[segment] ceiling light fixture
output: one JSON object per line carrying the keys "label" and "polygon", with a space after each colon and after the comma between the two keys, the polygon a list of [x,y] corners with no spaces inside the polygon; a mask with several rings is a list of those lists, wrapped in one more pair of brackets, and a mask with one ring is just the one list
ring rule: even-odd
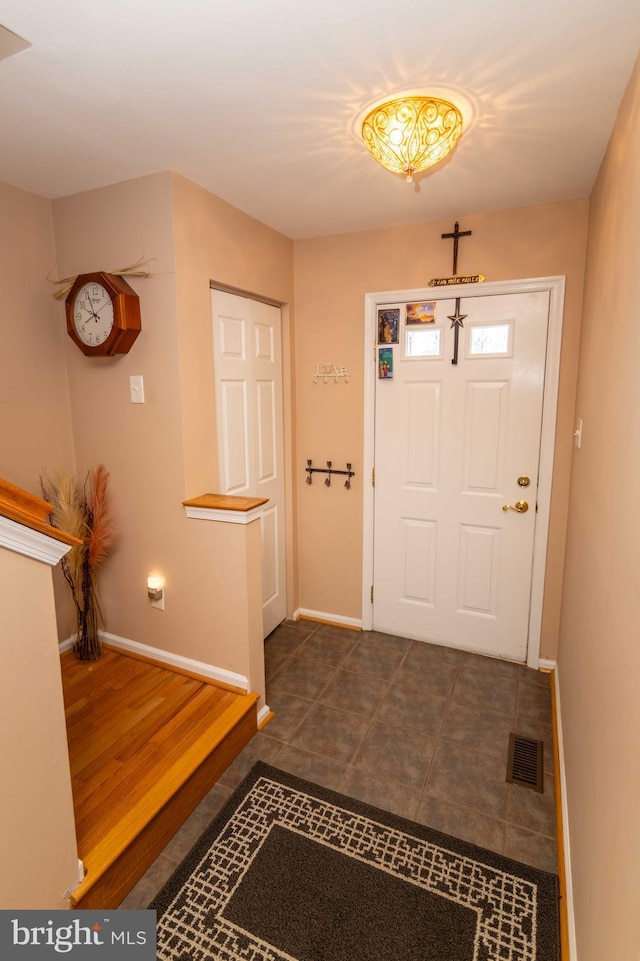
{"label": "ceiling light fixture", "polygon": [[408,96],[384,102],[374,107],[366,116],[362,124],[362,137],[373,157],[384,167],[394,173],[403,173],[407,182],[413,182],[413,175],[443,160],[455,145],[462,131],[462,116],[460,110],[449,101],[430,96]]}

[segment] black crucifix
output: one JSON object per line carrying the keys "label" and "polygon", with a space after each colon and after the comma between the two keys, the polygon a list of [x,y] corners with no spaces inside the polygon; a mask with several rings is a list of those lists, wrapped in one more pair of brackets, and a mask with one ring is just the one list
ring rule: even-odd
{"label": "black crucifix", "polygon": [[[460,298],[457,297],[455,303],[455,315],[447,317],[452,321],[451,325],[454,329],[454,348],[453,357],[451,361],[452,365],[457,365],[458,361],[459,331],[463,325],[463,321],[467,315],[460,314]],[[457,276],[458,242],[460,237],[470,236],[473,231],[460,231],[458,222],[456,220],[453,233],[446,233],[441,235],[442,239],[453,239],[453,275]]]}

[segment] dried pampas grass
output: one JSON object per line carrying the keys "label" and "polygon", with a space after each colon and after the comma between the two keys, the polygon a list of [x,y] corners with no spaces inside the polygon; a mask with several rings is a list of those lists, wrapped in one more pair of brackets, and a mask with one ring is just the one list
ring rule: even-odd
{"label": "dried pampas grass", "polygon": [[91,569],[97,571],[108,557],[115,533],[108,490],[109,473],[101,463],[89,473],[89,486],[91,493],[90,505],[91,519],[91,533],[88,546],[88,558]]}
{"label": "dried pampas grass", "polygon": [[73,535],[81,540],[81,544],[73,547],[61,561],[62,572],[70,588],[76,610],[77,636],[74,646],[75,653],[81,660],[96,660],[102,652],[97,628],[103,619],[97,590],[96,574],[109,555],[116,531],[113,522],[108,485],[109,473],[102,463],[89,472],[82,486],[69,473],[61,473],[51,480],[45,472],[39,479],[43,495],[53,506],[50,518],[52,525]]}

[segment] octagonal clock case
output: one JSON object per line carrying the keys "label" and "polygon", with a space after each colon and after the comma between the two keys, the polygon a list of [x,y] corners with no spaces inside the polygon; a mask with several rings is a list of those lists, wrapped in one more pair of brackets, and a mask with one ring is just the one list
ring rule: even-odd
{"label": "octagonal clock case", "polygon": [[141,318],[139,296],[121,276],[104,272],[79,274],[66,299],[67,333],[85,356],[112,356],[128,352],[141,331]]}

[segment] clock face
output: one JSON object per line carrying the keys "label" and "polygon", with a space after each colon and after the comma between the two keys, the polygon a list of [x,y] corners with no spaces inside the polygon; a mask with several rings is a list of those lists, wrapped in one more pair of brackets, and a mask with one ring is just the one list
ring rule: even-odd
{"label": "clock face", "polygon": [[73,320],[76,333],[80,340],[89,347],[96,347],[104,343],[111,333],[114,323],[114,312],[113,303],[107,290],[99,283],[92,281],[83,285],[77,293],[73,307]]}

